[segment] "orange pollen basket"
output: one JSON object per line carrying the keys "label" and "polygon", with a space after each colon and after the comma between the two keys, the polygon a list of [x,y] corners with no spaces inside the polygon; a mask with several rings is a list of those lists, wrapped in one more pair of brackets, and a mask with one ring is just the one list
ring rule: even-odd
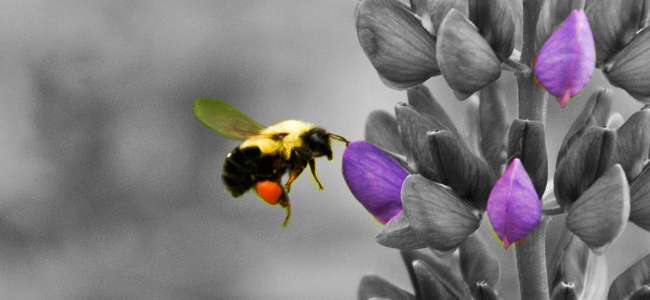
{"label": "orange pollen basket", "polygon": [[263,181],[256,182],[256,191],[259,196],[266,202],[271,205],[276,205],[280,200],[284,192],[283,188],[278,182],[267,180]]}

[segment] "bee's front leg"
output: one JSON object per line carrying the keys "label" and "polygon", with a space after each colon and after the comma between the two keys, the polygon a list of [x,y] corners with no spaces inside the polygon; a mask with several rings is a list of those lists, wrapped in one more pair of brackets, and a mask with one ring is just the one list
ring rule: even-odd
{"label": "bee's front leg", "polygon": [[312,159],[309,161],[309,165],[311,173],[318,186],[319,190],[323,190],[324,188],[318,177],[316,173],[316,168],[315,161],[316,160]]}

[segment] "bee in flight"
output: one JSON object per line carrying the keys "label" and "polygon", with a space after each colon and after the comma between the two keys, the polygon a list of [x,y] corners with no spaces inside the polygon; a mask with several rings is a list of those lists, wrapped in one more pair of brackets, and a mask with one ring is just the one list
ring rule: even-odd
{"label": "bee in flight", "polygon": [[[333,155],[330,140],[343,141],[346,145],[350,142],[343,137],[329,132],[313,124],[296,120],[288,120],[266,127],[256,122],[234,107],[223,101],[214,99],[197,99],[194,103],[193,110],[197,119],[206,126],[224,137],[244,141],[228,154],[224,163],[222,177],[224,184],[233,197],[238,197],[254,187],[260,198],[271,205],[279,205],[285,209],[286,215],[282,226],[287,225],[291,215],[291,207],[288,196],[292,184],[308,165],[312,175],[320,190],[324,189],[316,174],[315,158],[324,156],[331,160]],[[288,172],[287,182],[282,186],[281,179]]]}

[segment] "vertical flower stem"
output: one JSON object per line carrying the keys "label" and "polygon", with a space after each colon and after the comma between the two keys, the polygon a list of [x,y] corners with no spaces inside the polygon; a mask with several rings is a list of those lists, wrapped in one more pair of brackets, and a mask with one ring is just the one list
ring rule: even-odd
{"label": "vertical flower stem", "polygon": [[[521,299],[534,300],[549,300],[549,290],[547,280],[545,249],[545,230],[548,219],[544,218],[539,226],[524,240],[515,246],[517,264]],[[519,103],[519,118],[544,122],[546,117],[546,93],[535,84],[533,74],[530,72],[517,74]],[[535,33],[539,13],[543,0],[523,0],[523,41],[521,63],[531,66],[535,53]]]}

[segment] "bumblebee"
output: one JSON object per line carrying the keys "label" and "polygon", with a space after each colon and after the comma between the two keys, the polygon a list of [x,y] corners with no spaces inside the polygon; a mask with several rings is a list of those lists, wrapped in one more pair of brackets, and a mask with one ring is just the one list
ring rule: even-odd
{"label": "bumblebee", "polygon": [[[258,123],[234,107],[223,101],[214,99],[197,99],[194,103],[193,109],[196,117],[201,123],[224,137],[244,141],[227,155],[223,167],[222,179],[227,189],[233,197],[239,197],[253,188],[261,199],[271,205],[279,205],[284,208],[286,215],[282,226],[288,225],[291,214],[291,207],[288,196],[292,184],[308,165],[312,175],[320,190],[324,188],[317,176],[315,159],[324,156],[331,161],[333,154],[330,140],[337,140],[349,144],[348,140],[341,136],[327,132],[326,130],[310,123],[296,120],[288,120],[266,127]],[[282,177],[288,173],[286,183],[281,183]]]}

